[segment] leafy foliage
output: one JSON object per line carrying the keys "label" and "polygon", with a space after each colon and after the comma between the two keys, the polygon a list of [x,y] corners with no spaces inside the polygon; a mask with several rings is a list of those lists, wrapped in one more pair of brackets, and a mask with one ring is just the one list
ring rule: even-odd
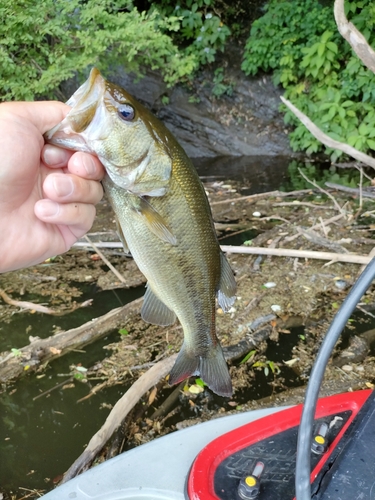
{"label": "leafy foliage", "polygon": [[[167,17],[172,16],[178,16],[180,23],[180,29],[176,30],[175,37],[176,41],[185,45],[184,53],[196,56],[200,64],[210,63],[214,61],[217,50],[223,50],[226,40],[230,34],[230,30],[222,21],[215,8],[216,0],[184,0],[175,2],[170,0],[160,0],[160,5],[156,4],[161,16]],[[151,4],[155,9],[155,2]]]}
{"label": "leafy foliage", "polygon": [[88,66],[95,65],[106,72],[116,65],[123,65],[129,70],[141,73],[145,66],[161,70],[167,83],[171,84],[190,74],[197,68],[198,58],[193,52],[181,53],[171,38],[170,33],[179,29],[181,19],[174,15],[163,18],[155,8],[148,12],[139,12],[132,4],[131,0],[43,0],[37,1],[16,0],[0,4],[0,91],[3,100],[20,99],[30,100],[37,96],[51,96],[64,97],[55,90],[61,82],[74,75],[76,71],[83,73]]}
{"label": "leafy foliage", "polygon": [[[364,152],[375,148],[375,131],[372,125],[375,117],[375,75],[364,67],[345,40],[339,35],[334,19],[332,5],[324,6],[316,0],[274,0],[267,6],[265,15],[254,22],[246,45],[242,67],[246,74],[253,75],[260,70],[273,72],[274,83],[283,85],[287,97],[326,133],[335,139],[347,143]],[[295,117],[288,109],[285,116],[285,122],[296,126],[290,136],[291,146],[295,151],[302,150],[309,154],[326,151],[334,162],[343,153],[324,147]],[[374,42],[375,4],[370,0],[357,0],[350,2],[346,1],[347,14],[370,43]]]}

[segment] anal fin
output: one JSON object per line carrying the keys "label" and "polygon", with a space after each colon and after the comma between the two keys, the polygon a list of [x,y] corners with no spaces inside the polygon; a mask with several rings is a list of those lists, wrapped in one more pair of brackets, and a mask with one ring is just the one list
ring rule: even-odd
{"label": "anal fin", "polygon": [[236,287],[236,283],[234,277],[233,272],[224,254],[221,252],[221,274],[218,292],[217,294],[218,302],[222,310],[226,312],[231,308],[235,301]]}
{"label": "anal fin", "polygon": [[172,324],[176,321],[176,317],[175,313],[168,308],[154,293],[148,284],[145,295],[141,310],[141,316],[143,320],[149,323],[161,326],[167,326]]}

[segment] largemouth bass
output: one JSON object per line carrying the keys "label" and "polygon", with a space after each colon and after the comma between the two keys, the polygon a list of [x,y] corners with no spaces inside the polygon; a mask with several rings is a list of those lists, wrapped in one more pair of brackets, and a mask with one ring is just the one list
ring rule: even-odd
{"label": "largemouth bass", "polygon": [[218,244],[206,194],[194,167],[184,151],[172,134],[157,118],[123,89],[105,80],[97,70],[93,69],[88,79],[73,95],[67,103],[72,109],[63,121],[46,134],[46,141],[65,148],[96,154],[106,168],[106,175],[103,184],[117,218],[119,232],[125,251],[129,251],[148,281],[141,314],[146,322],[163,326],[172,325],[178,317],[183,329],[184,341],[169,378],[170,384],[175,384],[192,375],[199,375],[210,388],[219,395],[228,396],[232,394],[231,378],[215,330],[216,301],[225,312],[234,304],[236,286],[232,271]]}

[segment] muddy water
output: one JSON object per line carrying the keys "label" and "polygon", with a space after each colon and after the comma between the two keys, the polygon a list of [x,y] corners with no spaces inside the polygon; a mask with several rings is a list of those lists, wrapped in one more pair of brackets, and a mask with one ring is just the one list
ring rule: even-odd
{"label": "muddy water", "polygon": [[[108,390],[104,393],[80,403],[76,401],[88,394],[89,390],[88,384],[71,378],[71,365],[89,367],[105,357],[108,352],[102,347],[119,339],[119,332],[114,332],[101,340],[86,347],[84,352],[74,352],[52,363],[41,376],[32,375],[19,381],[11,388],[0,395],[0,487],[9,490],[17,491],[19,487],[33,489],[52,489],[54,481],[65,471],[82,451],[87,442],[103,423],[110,410],[110,405],[114,404],[127,388],[122,386]],[[73,328],[141,296],[144,292],[144,286],[133,289],[101,292],[95,287],[85,287],[81,300],[94,299],[92,306],[61,317],[54,317],[38,314],[16,314],[10,323],[1,325],[0,336],[0,351],[28,344],[26,326],[31,325],[33,334],[43,338],[49,336],[53,328],[59,327],[65,330]],[[59,388],[45,393],[65,381],[66,383]]]}
{"label": "muddy water", "polygon": [[[119,338],[118,332],[113,332],[110,336],[86,348],[84,352],[77,352],[53,362],[41,376],[31,375],[18,382],[10,389],[0,395],[0,488],[16,493],[19,499],[25,491],[17,488],[50,490],[54,483],[79,455],[90,438],[103,423],[113,405],[127,388],[123,386],[112,387],[80,403],[76,402],[88,394],[89,388],[86,383],[71,379],[71,365],[90,367],[107,354],[103,347]],[[56,328],[67,329],[75,327],[143,294],[144,286],[133,289],[102,292],[94,286],[86,286],[79,301],[94,298],[93,306],[62,317],[52,317],[39,314],[15,314],[9,323],[0,324],[0,352],[28,344],[28,335],[48,337]],[[285,179],[288,162],[286,158],[227,158],[196,161],[200,176],[211,181],[241,181],[241,195],[278,189]],[[260,397],[269,393],[266,377],[261,375],[255,386],[260,387],[252,397]],[[21,300],[33,300],[32,296],[25,297]],[[59,384],[63,385],[47,393]]]}

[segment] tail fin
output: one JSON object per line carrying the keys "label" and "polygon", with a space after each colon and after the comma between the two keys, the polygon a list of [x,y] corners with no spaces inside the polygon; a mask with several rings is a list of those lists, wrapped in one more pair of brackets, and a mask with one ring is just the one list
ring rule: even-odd
{"label": "tail fin", "polygon": [[212,391],[221,396],[230,397],[233,393],[231,380],[226,362],[220,345],[213,346],[206,357],[196,356],[187,350],[184,343],[182,347],[175,363],[170,373],[169,382],[172,385],[176,384],[193,375],[200,375],[203,380]]}

